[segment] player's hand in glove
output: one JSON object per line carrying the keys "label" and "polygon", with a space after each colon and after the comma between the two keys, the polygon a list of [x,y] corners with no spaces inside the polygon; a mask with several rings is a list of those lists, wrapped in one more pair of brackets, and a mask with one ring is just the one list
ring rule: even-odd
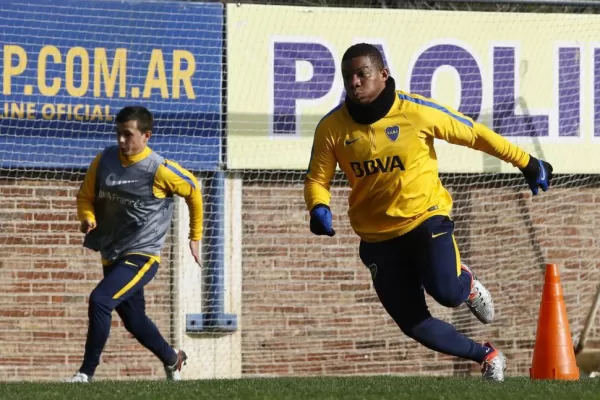
{"label": "player's hand in glove", "polygon": [[553,169],[552,165],[545,161],[536,158],[531,155],[528,164],[525,168],[520,169],[524,176],[534,196],[538,194],[538,188],[540,188],[544,191],[547,191],[551,183]]}
{"label": "player's hand in glove", "polygon": [[335,235],[335,231],[332,226],[332,215],[330,209],[327,205],[319,204],[311,209],[310,216],[310,229],[313,234],[318,235],[326,235],[331,237]]}

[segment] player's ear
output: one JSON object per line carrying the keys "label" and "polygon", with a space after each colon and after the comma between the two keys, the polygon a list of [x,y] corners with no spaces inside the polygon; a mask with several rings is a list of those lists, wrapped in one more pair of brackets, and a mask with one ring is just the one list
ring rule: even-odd
{"label": "player's ear", "polygon": [[382,69],[380,73],[383,80],[386,81],[389,77],[390,76],[390,72],[388,68],[386,67]]}
{"label": "player's ear", "polygon": [[146,132],[142,132],[142,134],[144,137],[144,142],[147,142],[150,138],[152,134],[152,132],[150,131],[144,131]]}

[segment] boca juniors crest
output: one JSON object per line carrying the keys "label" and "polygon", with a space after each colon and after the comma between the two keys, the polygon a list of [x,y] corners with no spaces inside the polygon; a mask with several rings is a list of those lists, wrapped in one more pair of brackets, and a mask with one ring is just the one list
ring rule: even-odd
{"label": "boca juniors crest", "polygon": [[394,126],[388,127],[385,129],[385,133],[389,140],[393,142],[394,141],[396,141],[399,136],[399,130],[400,132],[399,126]]}

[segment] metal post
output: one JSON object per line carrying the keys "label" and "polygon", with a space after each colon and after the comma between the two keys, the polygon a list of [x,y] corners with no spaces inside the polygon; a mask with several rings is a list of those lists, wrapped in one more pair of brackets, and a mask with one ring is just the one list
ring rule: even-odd
{"label": "metal post", "polygon": [[233,314],[225,314],[224,309],[225,283],[225,173],[221,171],[209,172],[208,178],[204,180],[203,190],[205,211],[204,216],[205,225],[204,240],[204,249],[203,292],[205,296],[202,313],[187,315],[186,329],[188,333],[215,332],[234,332],[237,328],[237,316]]}

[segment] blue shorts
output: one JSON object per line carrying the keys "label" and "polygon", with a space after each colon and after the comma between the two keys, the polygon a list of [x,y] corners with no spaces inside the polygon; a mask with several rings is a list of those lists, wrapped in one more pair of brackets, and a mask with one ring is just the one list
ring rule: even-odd
{"label": "blue shorts", "polygon": [[448,307],[455,307],[463,303],[469,295],[470,287],[466,287],[458,277],[462,274],[460,256],[454,236],[454,222],[447,216],[433,216],[405,235],[381,242],[369,243],[360,241],[360,258],[371,273],[374,287],[383,306],[397,323],[417,323],[431,316],[425,301],[425,291],[441,304]]}

